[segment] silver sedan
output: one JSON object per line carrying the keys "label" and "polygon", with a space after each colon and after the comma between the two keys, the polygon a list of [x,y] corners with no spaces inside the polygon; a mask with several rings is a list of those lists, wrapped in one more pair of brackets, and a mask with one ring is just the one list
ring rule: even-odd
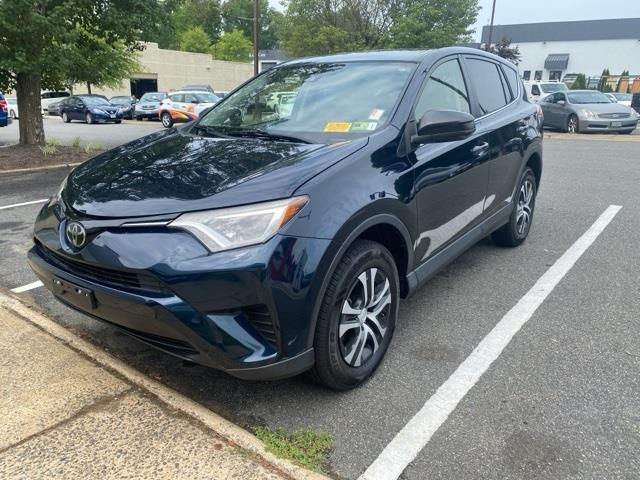
{"label": "silver sedan", "polygon": [[636,129],[640,118],[636,112],[629,107],[616,103],[612,103],[602,92],[591,90],[574,90],[576,91],[559,92],[549,95],[539,102],[544,114],[544,126],[559,129],[565,132],[573,133],[584,132],[606,132],[631,133]]}

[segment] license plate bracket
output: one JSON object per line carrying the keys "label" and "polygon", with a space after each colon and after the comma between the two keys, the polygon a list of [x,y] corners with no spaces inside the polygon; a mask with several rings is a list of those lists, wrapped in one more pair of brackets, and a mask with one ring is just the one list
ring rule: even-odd
{"label": "license plate bracket", "polygon": [[622,127],[622,122],[620,121],[615,121],[610,123],[612,128],[617,128]]}
{"label": "license plate bracket", "polygon": [[96,301],[95,296],[92,290],[80,286],[58,277],[53,277],[53,290],[55,294],[73,304],[85,310],[92,310],[96,308]]}

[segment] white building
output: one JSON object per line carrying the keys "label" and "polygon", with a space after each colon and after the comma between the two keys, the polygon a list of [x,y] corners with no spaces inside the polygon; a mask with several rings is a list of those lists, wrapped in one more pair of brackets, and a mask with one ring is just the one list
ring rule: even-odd
{"label": "white building", "polygon": [[[521,56],[519,68],[525,80],[562,80],[565,75],[582,73],[589,77],[599,76],[606,67],[610,70],[611,75],[619,75],[627,69],[632,77],[640,76],[640,18],[634,19],[621,19],[502,25],[493,26],[492,44],[505,37],[511,40],[513,46],[518,46]],[[484,26],[482,34],[482,43],[487,44],[489,36],[489,26]]]}

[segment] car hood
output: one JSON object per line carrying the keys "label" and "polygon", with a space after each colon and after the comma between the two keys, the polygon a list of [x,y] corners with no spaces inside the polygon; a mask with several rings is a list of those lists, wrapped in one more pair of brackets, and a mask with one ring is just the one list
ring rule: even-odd
{"label": "car hood", "polygon": [[147,136],[104,153],[79,166],[69,175],[63,195],[64,203],[82,214],[98,217],[124,217],[149,216],[225,207],[283,198],[291,196],[299,186],[322,171],[365,146],[369,139],[364,138],[332,145],[289,143],[239,138],[229,139],[194,136],[187,132],[171,129]]}

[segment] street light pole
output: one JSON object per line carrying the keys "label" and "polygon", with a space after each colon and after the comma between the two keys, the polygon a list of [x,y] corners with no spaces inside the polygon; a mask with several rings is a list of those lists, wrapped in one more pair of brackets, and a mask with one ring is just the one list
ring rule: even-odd
{"label": "street light pole", "polygon": [[486,50],[489,51],[491,50],[492,38],[493,37],[494,21],[496,2],[496,0],[493,0],[491,19],[489,31],[489,36],[488,41],[486,46]]}
{"label": "street light pole", "polygon": [[258,0],[254,0],[253,5],[253,45],[254,67],[254,76],[259,73],[259,60],[258,56],[259,52],[258,43],[258,11],[259,13],[258,4]]}

